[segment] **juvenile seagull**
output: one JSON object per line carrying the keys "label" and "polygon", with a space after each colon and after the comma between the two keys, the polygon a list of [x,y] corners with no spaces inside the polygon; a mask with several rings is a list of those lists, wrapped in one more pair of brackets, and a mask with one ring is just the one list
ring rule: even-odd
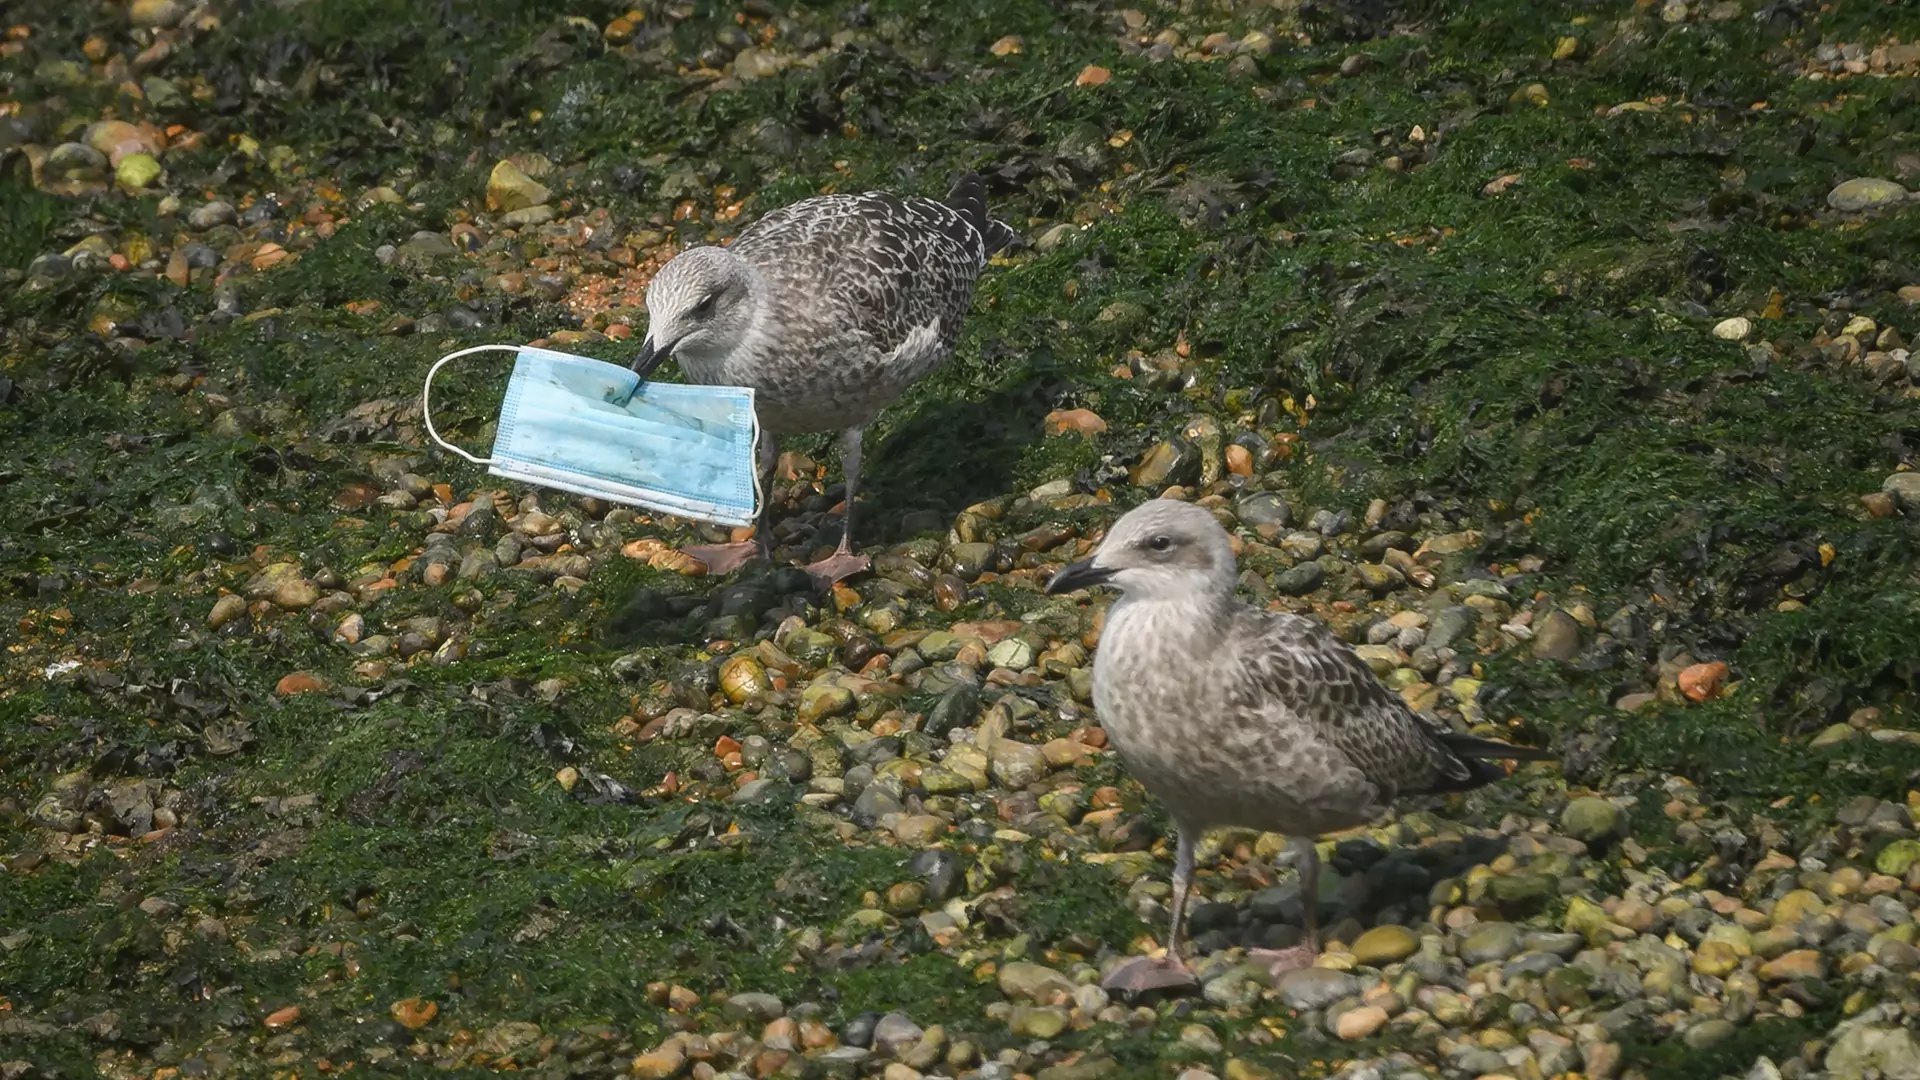
{"label": "juvenile seagull", "polygon": [[1235,826],[1287,834],[1298,852],[1306,936],[1298,948],[1249,954],[1276,974],[1311,965],[1317,953],[1317,855],[1309,838],[1374,821],[1401,795],[1469,790],[1504,777],[1500,759],[1548,760],[1550,753],[1439,729],[1411,710],[1325,625],[1309,618],[1251,608],[1235,600],[1236,562],[1226,532],[1209,512],[1191,504],[1163,499],[1148,502],[1119,518],[1092,557],[1064,567],[1047,585],[1049,594],[1108,583],[1124,592],[1108,614],[1095,655],[1093,694],[1097,715],[1131,771],[1168,809],[1178,830],[1169,944],[1162,959],[1136,958],[1107,976],[1106,988],[1133,992],[1192,984],[1195,980],[1178,953],[1197,840],[1211,828]]}
{"label": "juvenile seagull", "polygon": [[[779,434],[839,430],[845,480],[845,519],[837,553],[807,568],[824,585],[866,568],[868,559],[853,553],[851,520],[860,471],[862,429],[906,389],[949,359],[979,275],[990,256],[1017,238],[1008,226],[987,216],[981,179],[971,171],[961,176],[944,202],[877,192],[813,197],[777,209],[744,231],[729,247],[699,246],[679,254],[658,273],[648,288],[649,333],[631,367],[644,378],[672,355],[689,378],[697,383],[753,387],[763,433],[760,469],[770,475],[777,459]],[[725,573],[752,556],[757,547],[750,541],[689,550],[715,573]],[[764,500],[756,530],[760,552],[772,551]]]}

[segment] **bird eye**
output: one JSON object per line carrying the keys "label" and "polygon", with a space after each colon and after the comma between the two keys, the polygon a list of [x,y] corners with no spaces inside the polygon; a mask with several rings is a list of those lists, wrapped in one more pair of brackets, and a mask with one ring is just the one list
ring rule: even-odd
{"label": "bird eye", "polygon": [[1172,545],[1170,537],[1163,535],[1157,535],[1148,540],[1148,547],[1152,550],[1159,552],[1167,551]]}
{"label": "bird eye", "polygon": [[712,313],[718,294],[714,293],[707,296],[696,305],[692,310],[695,315],[704,317]]}

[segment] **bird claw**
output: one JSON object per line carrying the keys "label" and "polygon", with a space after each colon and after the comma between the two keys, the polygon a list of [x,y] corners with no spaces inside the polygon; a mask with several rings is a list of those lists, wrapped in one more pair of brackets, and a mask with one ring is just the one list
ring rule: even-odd
{"label": "bird claw", "polygon": [[682,549],[683,553],[697,559],[706,566],[709,576],[720,576],[730,573],[757,555],[762,554],[759,544],[754,539],[725,544],[692,546]]}
{"label": "bird claw", "polygon": [[813,579],[817,587],[823,590],[829,589],[839,581],[870,568],[870,558],[842,551],[808,566],[804,569]]}
{"label": "bird claw", "polygon": [[1191,971],[1181,960],[1170,954],[1156,958],[1137,957],[1122,964],[1102,980],[1101,985],[1104,990],[1136,996],[1156,991],[1188,991],[1198,987],[1198,980]]}
{"label": "bird claw", "polygon": [[1292,971],[1312,967],[1317,957],[1317,951],[1304,946],[1297,946],[1281,950],[1256,949],[1248,950],[1247,962],[1266,967],[1273,979]]}

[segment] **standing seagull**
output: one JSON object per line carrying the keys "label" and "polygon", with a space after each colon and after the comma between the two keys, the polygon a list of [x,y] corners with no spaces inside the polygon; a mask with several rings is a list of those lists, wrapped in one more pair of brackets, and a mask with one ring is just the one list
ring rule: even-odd
{"label": "standing seagull", "polygon": [[1163,498],[1146,503],[1118,519],[1093,556],[1065,567],[1047,584],[1049,594],[1109,583],[1124,592],[1108,614],[1094,660],[1094,701],[1098,717],[1132,772],[1169,810],[1177,829],[1171,931],[1165,957],[1132,959],[1107,977],[1104,986],[1132,992],[1193,984],[1194,978],[1178,953],[1197,840],[1210,828],[1236,826],[1286,834],[1299,852],[1305,935],[1301,946],[1283,951],[1254,950],[1249,957],[1279,973],[1312,964],[1317,953],[1317,853],[1307,838],[1368,823],[1385,813],[1398,795],[1468,790],[1501,779],[1505,770],[1491,762],[1503,759],[1549,760],[1550,753],[1436,728],[1380,683],[1358,656],[1317,620],[1251,608],[1235,600],[1236,563],[1227,534],[1209,511]]}
{"label": "standing seagull", "polygon": [[[678,255],[653,278],[646,295],[650,330],[632,367],[644,378],[671,354],[695,383],[753,387],[764,438],[759,468],[769,475],[777,459],[779,434],[840,430],[847,507],[837,553],[807,568],[824,585],[866,568],[869,560],[853,553],[852,515],[861,464],[862,429],[913,383],[948,360],[987,258],[1017,238],[1012,229],[988,216],[980,177],[970,172],[961,176],[944,202],[877,192],[809,198],[774,211],[747,229],[728,247],[695,247]],[[753,555],[757,545],[750,541],[689,550],[715,573],[725,573]],[[772,551],[764,500],[756,528],[759,552]]]}

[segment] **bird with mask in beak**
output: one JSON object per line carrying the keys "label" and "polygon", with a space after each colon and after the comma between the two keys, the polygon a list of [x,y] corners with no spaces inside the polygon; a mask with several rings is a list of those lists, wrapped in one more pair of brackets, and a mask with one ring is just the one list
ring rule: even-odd
{"label": "bird with mask in beak", "polygon": [[1209,828],[1242,827],[1286,835],[1298,851],[1305,936],[1295,949],[1251,951],[1250,959],[1277,974],[1312,964],[1317,956],[1318,859],[1311,838],[1375,821],[1402,796],[1469,790],[1505,777],[1501,759],[1552,760],[1555,754],[1449,730],[1415,713],[1321,622],[1301,616],[1255,609],[1235,600],[1236,562],[1229,536],[1210,512],[1187,503],[1159,498],[1132,510],[1116,521],[1092,556],[1061,569],[1046,586],[1050,594],[1108,585],[1122,592],[1107,615],[1094,655],[1093,697],[1097,717],[1132,774],[1169,810],[1177,835],[1167,952],[1124,962],[1103,980],[1107,989],[1131,993],[1195,986],[1180,944],[1197,843]]}
{"label": "bird with mask in beak", "polygon": [[[876,192],[808,198],[772,212],[741,233],[730,246],[699,246],[681,253],[658,272],[646,292],[650,328],[632,369],[647,377],[671,356],[690,380],[703,384],[752,387],[763,435],[759,467],[765,476],[774,471],[780,434],[839,430],[845,483],[845,513],[837,551],[806,569],[823,587],[866,568],[868,560],[854,552],[852,517],[860,473],[863,430],[885,406],[951,356],[976,283],[990,256],[1018,238],[1008,226],[988,216],[980,177],[967,172],[942,201]],[[757,552],[772,555],[765,502],[752,541],[687,549],[717,574],[728,572]]]}

